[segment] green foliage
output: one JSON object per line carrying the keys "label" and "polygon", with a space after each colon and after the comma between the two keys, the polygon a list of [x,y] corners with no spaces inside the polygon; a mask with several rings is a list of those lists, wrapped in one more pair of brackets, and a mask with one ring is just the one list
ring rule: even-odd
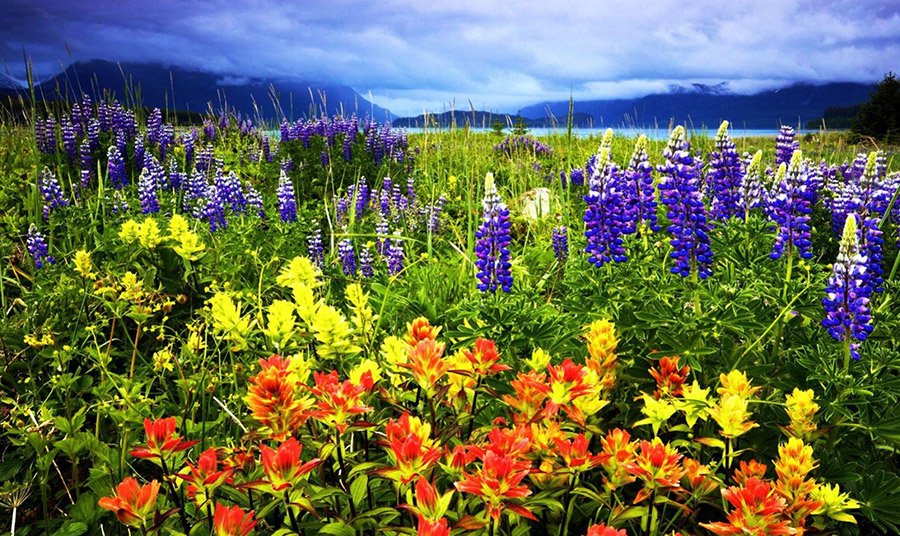
{"label": "green foliage", "polygon": [[862,105],[853,124],[852,132],[860,138],[865,138],[888,143],[900,143],[900,79],[892,72],[885,75],[884,79],[876,86],[875,92],[871,95],[870,100]]}

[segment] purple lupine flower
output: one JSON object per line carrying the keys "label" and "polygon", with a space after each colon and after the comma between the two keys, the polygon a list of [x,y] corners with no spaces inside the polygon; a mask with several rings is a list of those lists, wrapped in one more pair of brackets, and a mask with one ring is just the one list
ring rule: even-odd
{"label": "purple lupine flower", "polygon": [[376,242],[378,251],[385,259],[388,254],[390,243],[390,239],[386,238],[389,233],[387,220],[379,218],[376,223],[375,229],[376,233]]}
{"label": "purple lupine flower", "polygon": [[699,169],[703,162],[691,155],[690,144],[685,138],[684,128],[679,125],[673,131],[667,146],[663,153],[666,163],[657,167],[661,177],[658,187],[662,203],[667,206],[667,214],[670,224],[667,230],[674,235],[670,242],[674,251],[669,255],[676,263],[669,271],[687,278],[692,272],[703,280],[711,274],[712,253],[708,233],[707,214],[699,189]]}
{"label": "purple lupine flower", "polygon": [[[826,290],[826,297],[822,300],[827,314],[821,324],[828,329],[830,335],[836,340],[849,343],[849,354],[855,359],[861,359],[858,351],[859,345],[873,330],[869,305],[871,290],[869,277],[866,271],[866,258],[861,254],[857,229],[857,214],[850,214],[845,221],[837,259],[833,265],[833,275],[829,278]],[[852,338],[859,342],[851,342]]]}
{"label": "purple lupine flower", "polygon": [[55,258],[49,255],[48,246],[44,236],[39,232],[34,224],[30,224],[26,242],[27,250],[32,254],[37,268],[40,269],[44,266],[44,262],[51,264],[55,264]]}
{"label": "purple lupine flower", "polygon": [[271,162],[272,156],[270,144],[270,140],[267,136],[263,136],[260,141],[260,148],[262,157],[266,162]]}
{"label": "purple lupine flower", "polygon": [[869,286],[873,292],[879,293],[883,291],[883,253],[882,249],[883,241],[880,222],[886,211],[893,193],[892,188],[884,182],[885,169],[878,164],[879,153],[874,151],[869,154],[866,165],[858,183],[858,196],[853,204],[859,216],[861,224],[859,228],[860,242],[860,251],[866,260],[866,273],[869,280]]}
{"label": "purple lupine flower", "polygon": [[40,175],[39,182],[39,188],[44,199],[43,210],[43,215],[44,219],[48,219],[51,211],[57,208],[68,206],[68,202],[65,198],[59,181],[49,169],[45,167]]}
{"label": "purple lupine flower", "polygon": [[581,168],[572,168],[569,173],[569,183],[573,186],[580,186],[584,185],[585,181],[585,170]]}
{"label": "purple lupine flower", "polygon": [[174,146],[175,143],[174,128],[171,124],[167,124],[160,128],[158,141],[159,147],[160,160],[165,161],[167,155]]}
{"label": "purple lupine flower", "polygon": [[199,218],[203,216],[207,204],[204,198],[208,188],[208,184],[206,178],[200,171],[194,170],[186,179],[183,186],[184,191],[182,205],[183,212],[190,214],[195,218]]}
{"label": "purple lupine flower", "polygon": [[297,221],[295,195],[293,185],[291,180],[282,169],[276,194],[278,202],[280,216],[282,221],[286,223],[291,223]]}
{"label": "purple lupine flower", "polygon": [[749,217],[750,210],[765,205],[767,200],[765,190],[761,180],[762,164],[762,151],[759,149],[749,161],[745,158],[745,167],[746,171],[740,185],[738,192],[738,208],[741,213],[741,217],[746,221]]}
{"label": "purple lupine flower", "polygon": [[105,102],[101,102],[98,106],[97,111],[98,109],[97,117],[100,129],[103,132],[109,132],[112,126],[111,115],[111,111],[109,106]]}
{"label": "purple lupine flower", "polygon": [[87,130],[87,137],[90,143],[91,150],[100,150],[100,141],[99,137],[100,129],[99,121],[95,119],[90,119],[88,123]]}
{"label": "purple lupine flower", "polygon": [[290,123],[287,122],[286,118],[282,118],[280,125],[280,133],[282,142],[288,142],[293,140]]}
{"label": "purple lupine flower", "polygon": [[56,123],[53,115],[49,115],[45,122],[38,117],[35,122],[35,132],[38,151],[44,154],[52,154],[56,152]]}
{"label": "purple lupine flower", "polygon": [[352,161],[352,149],[351,144],[353,139],[349,133],[344,135],[343,142],[343,158],[346,163]]}
{"label": "purple lupine flower", "polygon": [[111,207],[113,214],[123,214],[129,211],[129,206],[127,202],[122,195],[119,190],[114,191],[114,195]]}
{"label": "purple lupine flower", "polygon": [[567,229],[564,225],[559,227],[553,227],[552,244],[555,258],[561,262],[564,262],[568,256],[568,248]]}
{"label": "purple lupine flower", "polygon": [[156,180],[147,168],[144,168],[139,178],[138,183],[139,194],[142,212],[144,214],[156,213],[159,212],[159,204],[157,196],[157,192],[158,184]]}
{"label": "purple lupine flower", "polygon": [[213,168],[214,152],[212,147],[202,148],[197,158],[195,165],[195,169],[200,172],[206,174]]}
{"label": "purple lupine flower", "polygon": [[115,145],[111,145],[108,150],[108,175],[110,182],[114,188],[121,188],[128,185],[128,179],[125,166],[125,163],[119,150]]}
{"label": "purple lupine flower", "polygon": [[165,174],[165,171],[160,163],[156,158],[156,157],[148,152],[145,156],[143,167],[147,169],[150,175],[155,182],[157,189],[166,189],[168,185]]}
{"label": "purple lupine flower", "polygon": [[787,165],[790,163],[793,154],[799,147],[799,141],[795,140],[795,132],[792,127],[783,125],[779,133],[776,138],[776,166],[783,163]]}
{"label": "purple lupine flower", "polygon": [[351,238],[343,238],[338,244],[338,251],[343,273],[348,276],[355,275],[357,270],[355,253]]}
{"label": "purple lupine flower", "polygon": [[143,137],[137,137],[135,140],[134,147],[135,163],[136,167],[143,167],[144,165],[146,153],[145,148],[144,141]]}
{"label": "purple lupine flower", "polygon": [[256,189],[249,183],[246,186],[246,205],[256,210],[256,215],[262,219],[265,219],[265,214],[262,197]]}
{"label": "purple lupine flower", "polygon": [[86,127],[91,119],[93,119],[93,108],[92,101],[89,95],[83,93],[83,97],[81,108],[81,120],[82,124]]}
{"label": "purple lupine flower", "polygon": [[281,159],[281,170],[286,173],[292,171],[294,168],[294,164],[292,159],[291,158]]}
{"label": "purple lupine flower", "polygon": [[589,256],[589,262],[599,268],[610,261],[623,262],[628,260],[622,237],[630,229],[623,192],[623,179],[616,165],[609,160],[609,148],[602,148],[595,165],[594,173],[589,180],[589,192],[583,197],[587,205],[583,218],[587,243],[585,251]]}
{"label": "purple lupine flower", "polygon": [[216,186],[214,184],[207,187],[206,198],[207,200],[203,215],[209,223],[211,233],[219,229],[223,229],[227,227],[227,222],[225,216],[225,203]]}
{"label": "purple lupine flower", "polygon": [[154,108],[147,120],[146,136],[148,141],[151,145],[155,145],[159,143],[160,139],[162,124],[162,117],[161,112],[158,108]]}
{"label": "purple lupine flower", "polygon": [[480,291],[494,293],[499,286],[504,292],[510,292],[513,282],[511,273],[510,252],[508,247],[511,242],[509,212],[497,190],[492,173],[488,173],[485,180],[485,193],[483,201],[483,221],[475,235],[478,239],[475,248],[477,276],[480,282],[477,286]]}
{"label": "purple lupine flower", "polygon": [[353,196],[355,196],[355,217],[356,221],[360,221],[365,215],[366,209],[369,205],[369,189],[364,177],[360,177],[356,184],[356,186],[353,191]]}
{"label": "purple lupine flower", "polygon": [[359,255],[360,272],[363,278],[370,278],[374,276],[373,261],[373,257],[368,247],[365,245],[361,247]]}
{"label": "purple lupine flower", "polygon": [[61,125],[63,144],[70,164],[74,164],[79,154],[78,146],[74,129],[73,124],[69,116],[65,115],[61,121]]}
{"label": "purple lupine flower", "polygon": [[231,206],[231,210],[235,213],[245,213],[246,200],[243,193],[240,181],[233,171],[228,174],[221,173],[217,173],[214,183],[223,204]]}
{"label": "purple lupine flower", "polygon": [[179,172],[178,163],[175,158],[170,158],[169,163],[169,187],[176,191],[181,189],[186,176],[184,173]]}
{"label": "purple lupine flower", "polygon": [[214,142],[216,137],[216,124],[209,120],[204,120],[203,127],[203,131],[207,138],[212,142]]}
{"label": "purple lupine flower", "polygon": [[185,169],[190,170],[193,166],[195,151],[195,143],[197,142],[199,135],[198,130],[194,127],[190,132],[183,134],[181,138],[185,153]]}
{"label": "purple lupine flower", "polygon": [[808,170],[807,165],[802,159],[802,151],[798,150],[793,152],[790,164],[782,181],[776,185],[775,193],[770,202],[770,215],[777,226],[776,240],[770,258],[779,259],[785,252],[790,258],[795,247],[801,258],[812,258],[809,221],[812,210],[811,199],[812,189],[808,183]]}
{"label": "purple lupine flower", "polygon": [[328,153],[326,151],[322,151],[321,154],[321,164],[323,168],[328,167],[330,160]]}
{"label": "purple lupine flower", "polygon": [[438,199],[436,204],[429,205],[427,211],[428,218],[427,221],[427,228],[430,233],[434,234],[439,230],[440,224],[440,217],[446,203],[446,198],[445,194],[441,194]]}
{"label": "purple lupine flower", "polygon": [[82,123],[83,118],[81,111],[81,105],[77,102],[72,105],[71,114],[72,114],[71,119],[72,123],[71,124],[75,135],[80,136],[84,136],[84,126]]}
{"label": "purple lupine flower", "polygon": [[84,139],[80,147],[81,167],[80,177],[81,175],[81,187],[85,188],[89,186],[93,175],[93,167],[90,143],[88,139]]}
{"label": "purple lupine flower", "polygon": [[646,136],[640,135],[637,141],[629,164],[624,173],[624,189],[627,195],[626,213],[633,229],[648,229],[655,232],[660,229],[658,222],[656,194],[652,176],[652,167],[649,162],[648,143]]}
{"label": "purple lupine flower", "polygon": [[533,155],[546,155],[552,153],[552,149],[541,141],[529,135],[523,136],[513,136],[507,135],[505,139],[499,144],[493,147],[494,151],[503,153],[510,155],[520,152],[527,152]]}
{"label": "purple lupine flower", "polygon": [[[404,269],[404,255],[403,240],[399,238],[392,238],[387,245],[387,250],[386,261],[388,274],[392,276],[396,276]],[[399,235],[399,231],[395,234]],[[386,244],[389,241],[385,240]]]}
{"label": "purple lupine flower", "polygon": [[325,263],[324,256],[324,250],[323,246],[322,233],[321,229],[317,228],[307,237],[308,255],[314,265],[320,269],[324,268]]}
{"label": "purple lupine flower", "polygon": [[345,196],[337,197],[336,195],[334,200],[335,210],[335,222],[338,228],[345,230],[349,227],[349,215],[350,199]]}
{"label": "purple lupine flower", "polygon": [[729,121],[723,121],[717,134],[716,141],[716,150],[709,154],[709,169],[706,179],[712,197],[711,212],[712,218],[725,225],[732,216],[744,216],[739,212],[740,200],[740,189],[745,173],[743,163],[727,130]]}

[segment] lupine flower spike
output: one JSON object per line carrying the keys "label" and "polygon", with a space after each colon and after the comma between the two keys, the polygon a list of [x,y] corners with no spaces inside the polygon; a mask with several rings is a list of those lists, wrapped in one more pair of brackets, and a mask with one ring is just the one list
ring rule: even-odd
{"label": "lupine flower spike", "polygon": [[510,252],[508,248],[511,241],[509,229],[510,229],[509,211],[499,195],[494,181],[493,174],[488,173],[485,179],[485,193],[483,201],[483,221],[476,234],[477,240],[475,251],[477,259],[475,263],[478,272],[477,276],[479,280],[478,289],[484,292],[494,293],[499,288],[508,293],[511,289],[513,281],[511,273]]}

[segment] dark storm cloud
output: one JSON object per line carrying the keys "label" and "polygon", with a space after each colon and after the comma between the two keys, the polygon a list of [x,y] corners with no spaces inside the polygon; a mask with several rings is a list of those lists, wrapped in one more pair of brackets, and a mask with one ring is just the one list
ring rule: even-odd
{"label": "dark storm cloud", "polygon": [[22,49],[34,59],[38,75],[51,75],[71,61],[98,58],[121,61],[155,61],[236,76],[292,78],[350,84],[362,93],[372,92],[379,101],[402,115],[455,102],[457,107],[512,107],[547,99],[568,99],[570,88],[579,99],[629,96],[667,89],[670,84],[729,82],[734,91],[750,91],[800,81],[877,81],[900,57],[900,8],[893,1],[741,2],[584,1],[561,4],[544,1],[502,2],[490,0],[450,2],[383,1],[263,2],[234,1],[92,2],[50,0],[37,5],[20,0],[3,0],[0,21],[0,52],[15,74],[21,77]]}

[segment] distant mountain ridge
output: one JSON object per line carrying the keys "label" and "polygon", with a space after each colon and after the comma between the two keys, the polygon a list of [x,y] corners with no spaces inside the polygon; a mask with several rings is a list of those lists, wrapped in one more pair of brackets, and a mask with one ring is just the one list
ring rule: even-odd
{"label": "distant mountain ridge", "polygon": [[111,91],[120,102],[134,104],[139,89],[140,104],[144,106],[206,113],[211,107],[218,111],[226,106],[240,113],[243,117],[260,118],[270,121],[277,121],[284,117],[294,120],[321,114],[324,109],[329,114],[342,112],[346,115],[354,113],[361,117],[368,115],[380,123],[393,118],[389,110],[373,104],[349,86],[334,84],[288,80],[271,80],[205,72],[155,63],[116,63],[103,60],[73,63],[61,73],[39,83],[35,88],[36,98],[48,100],[63,99],[79,99],[82,91],[96,98],[104,91]]}
{"label": "distant mountain ridge", "polygon": [[[670,120],[677,124],[687,123],[697,128],[704,126],[713,130],[724,120],[732,121],[735,128],[777,129],[780,125],[805,125],[808,121],[822,118],[826,108],[851,106],[867,101],[876,84],[845,82],[835,82],[820,85],[800,83],[788,87],[747,95],[731,94],[723,84],[708,86],[696,84],[689,88],[673,87],[669,93],[653,94],[638,98],[580,101],[574,103],[574,114],[587,114],[593,119],[595,127],[635,126],[639,127],[666,126]],[[555,117],[560,125],[565,126],[569,105],[568,100],[536,104],[520,109],[522,117]]]}

